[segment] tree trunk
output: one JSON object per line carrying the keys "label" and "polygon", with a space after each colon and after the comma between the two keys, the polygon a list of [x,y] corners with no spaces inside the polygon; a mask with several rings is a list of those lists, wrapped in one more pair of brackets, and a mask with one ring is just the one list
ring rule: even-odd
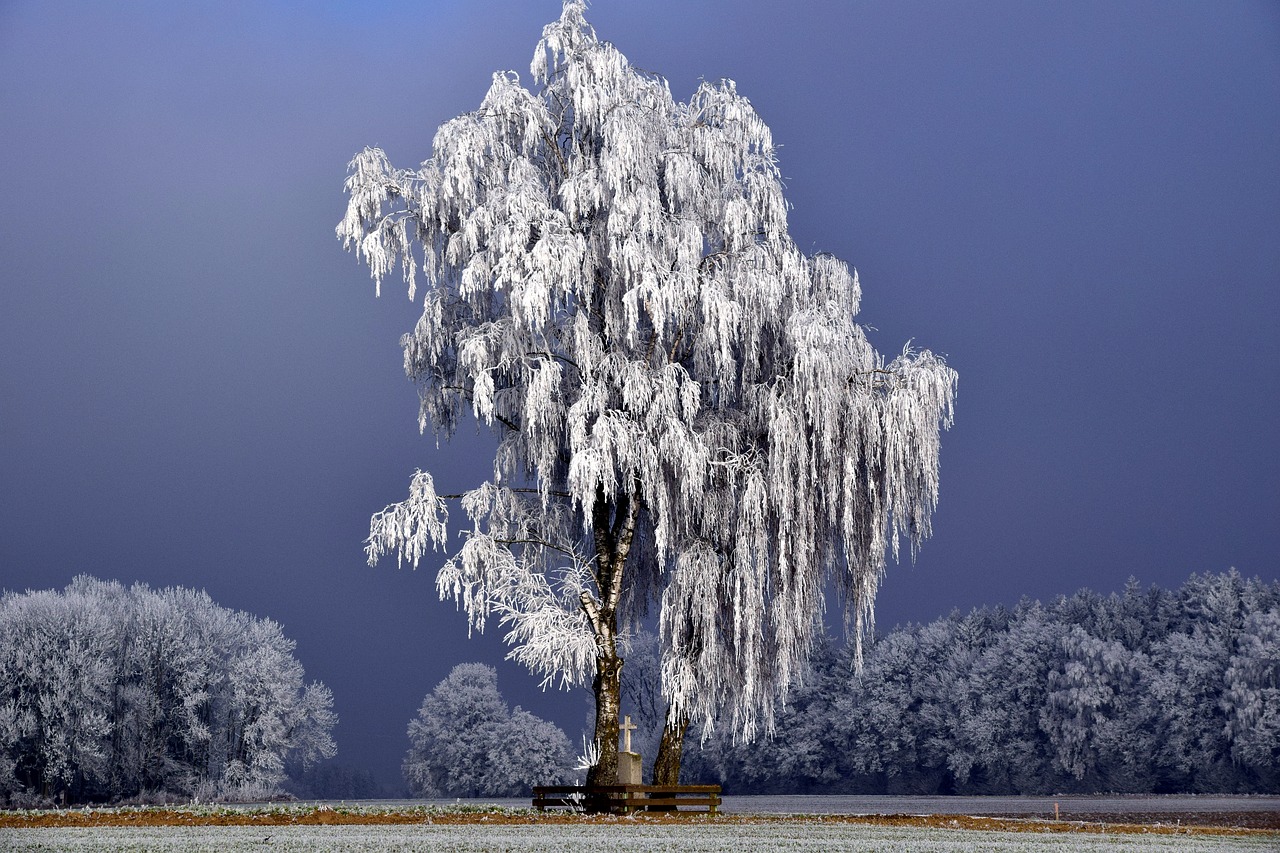
{"label": "tree trunk", "polygon": [[641,501],[621,495],[609,506],[602,489],[598,489],[592,522],[595,550],[595,576],[599,600],[584,590],[580,600],[594,632],[597,648],[596,673],[593,683],[596,703],[595,736],[600,758],[587,774],[587,785],[617,785],[619,716],[621,704],[621,673],[623,662],[617,651],[617,609],[622,591],[624,569],[633,537]]}
{"label": "tree trunk", "polygon": [[621,673],[623,663],[610,637],[608,654],[603,650],[597,660],[597,673],[593,681],[596,708],[595,719],[595,738],[599,748],[599,760],[587,773],[587,786],[618,784],[618,749]]}
{"label": "tree trunk", "polygon": [[690,721],[686,718],[674,718],[669,708],[653,770],[652,785],[678,785],[682,760],[682,748]]}

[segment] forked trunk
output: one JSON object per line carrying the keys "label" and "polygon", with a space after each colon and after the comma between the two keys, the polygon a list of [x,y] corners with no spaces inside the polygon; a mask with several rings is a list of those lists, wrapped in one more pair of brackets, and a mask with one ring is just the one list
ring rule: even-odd
{"label": "forked trunk", "polygon": [[658,752],[654,763],[652,784],[665,786],[670,785],[678,785],[682,760],[682,748],[689,724],[688,718],[675,718],[668,708],[666,725],[664,726]]}

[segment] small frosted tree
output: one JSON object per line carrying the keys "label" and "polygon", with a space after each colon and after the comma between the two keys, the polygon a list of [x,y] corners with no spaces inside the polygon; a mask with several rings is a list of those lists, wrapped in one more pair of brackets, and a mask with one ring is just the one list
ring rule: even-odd
{"label": "small frosted tree", "polygon": [[410,745],[401,769],[412,795],[424,797],[465,796],[514,796],[528,794],[533,785],[561,783],[567,775],[570,758],[569,740],[558,727],[517,707],[510,710],[498,690],[496,670],[480,663],[460,664],[425,697],[417,716],[408,725]]}
{"label": "small frosted tree", "polygon": [[770,130],[730,80],[700,85],[688,102],[676,102],[665,80],[634,67],[584,21],[584,0],[566,0],[560,19],[546,27],[534,55],[532,92],[511,72],[498,73],[479,108],[440,126],[430,159],[416,169],[396,169],[380,149],[366,149],[350,163],[348,212],[336,230],[379,283],[400,268],[412,300],[425,279],[421,318],[403,341],[405,370],[421,390],[420,426],[447,438],[467,410],[499,438],[491,480],[464,495],[439,496],[429,473],[414,474],[408,498],[373,516],[367,547],[371,563],[390,552],[414,564],[446,541],[447,498],[459,499],[471,529],[436,577],[441,596],[456,598],[478,630],[495,616],[507,629],[513,656],[549,680],[593,684],[600,758],[588,781],[609,783],[615,776],[623,631],[659,605],[663,691],[670,705],[660,775],[679,769],[679,744],[691,719],[709,726],[721,714],[747,739],[772,726],[773,701],[797,678],[818,634],[829,583],[842,593],[855,636],[867,631],[887,554],[905,534],[913,550],[928,533],[937,496],[939,428],[950,423],[956,375],[938,356],[907,350],[887,364],[855,322],[860,285],[844,263],[828,255],[803,256],[787,233],[787,210]]}

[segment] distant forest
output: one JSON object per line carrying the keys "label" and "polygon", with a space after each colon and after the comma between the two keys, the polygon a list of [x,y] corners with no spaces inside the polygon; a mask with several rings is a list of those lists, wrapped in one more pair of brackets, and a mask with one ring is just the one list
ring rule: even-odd
{"label": "distant forest", "polygon": [[[775,738],[735,746],[729,726],[721,724],[703,745],[695,735],[687,745],[682,781],[719,782],[731,793],[884,793],[1029,794],[1055,792],[1280,792],[1280,584],[1245,579],[1234,570],[1224,574],[1194,575],[1176,592],[1129,583],[1123,594],[1104,596],[1085,590],[1047,604],[1025,600],[1012,609],[985,608],[891,631],[868,648],[862,675],[854,674],[851,647],[829,643],[817,654],[810,676],[778,713]],[[656,672],[652,641],[628,658],[628,667]]]}

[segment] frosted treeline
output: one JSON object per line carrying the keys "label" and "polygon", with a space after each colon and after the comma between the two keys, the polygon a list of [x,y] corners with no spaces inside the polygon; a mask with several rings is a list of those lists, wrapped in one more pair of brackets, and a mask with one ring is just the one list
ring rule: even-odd
{"label": "frosted treeline", "polygon": [[79,576],[64,590],[5,593],[0,599],[0,802],[16,805],[46,801],[81,802],[170,797],[260,798],[275,791],[285,776],[286,761],[309,762],[334,756],[332,694],[322,683],[304,684],[303,668],[293,656],[295,642],[284,637],[277,623],[216,605],[205,592],[181,588],[151,589]]}
{"label": "frosted treeline", "polygon": [[510,709],[498,690],[496,669],[479,663],[459,664],[425,698],[417,716],[411,721],[408,731],[411,744],[403,763],[403,774],[412,796],[426,797],[529,796],[534,785],[566,782],[573,762],[568,739],[560,728],[518,707]]}
{"label": "frosted treeline", "polygon": [[[700,751],[696,738],[685,748],[685,780],[723,783],[730,792],[870,793],[1219,792],[1280,792],[1280,584],[1245,579],[1235,572],[1191,577],[1179,590],[1143,589],[1133,580],[1122,594],[1105,597],[1085,590],[1047,604],[1025,600],[1013,609],[986,608],[892,631],[869,646],[861,678],[852,672],[852,649],[829,646],[817,657],[809,681],[778,714],[777,738],[735,747],[721,731]],[[640,666],[634,651],[627,664]]]}

